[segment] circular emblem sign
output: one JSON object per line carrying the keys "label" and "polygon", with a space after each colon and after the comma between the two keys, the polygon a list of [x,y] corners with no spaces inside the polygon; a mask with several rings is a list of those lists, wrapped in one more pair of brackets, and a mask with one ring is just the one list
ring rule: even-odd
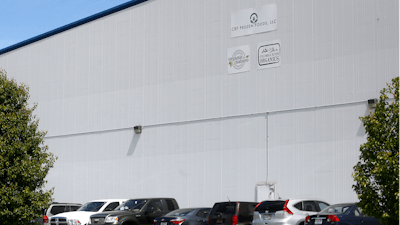
{"label": "circular emblem sign", "polygon": [[250,22],[252,23],[256,23],[258,20],[258,15],[256,13],[252,13],[254,14],[251,14],[250,18]]}
{"label": "circular emblem sign", "polygon": [[241,69],[247,61],[248,60],[244,60],[246,59],[245,53],[241,50],[236,50],[238,51],[235,51],[232,57],[232,66],[236,69]]}

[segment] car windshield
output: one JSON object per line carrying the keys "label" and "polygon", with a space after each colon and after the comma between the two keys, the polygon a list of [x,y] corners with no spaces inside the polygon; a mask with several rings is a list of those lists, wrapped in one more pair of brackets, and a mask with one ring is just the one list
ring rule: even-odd
{"label": "car windshield", "polygon": [[285,206],[285,201],[263,201],[262,203],[258,205],[258,207],[254,210],[260,213],[276,213],[274,212],[279,211],[283,210],[284,204]]}
{"label": "car windshield", "polygon": [[165,216],[185,216],[189,213],[193,211],[193,209],[178,209],[176,210],[175,210],[171,212],[166,214]]}
{"label": "car windshield", "polygon": [[127,210],[138,211],[144,206],[147,201],[148,200],[139,199],[141,200],[129,200],[118,207],[114,210]]}
{"label": "car windshield", "polygon": [[335,205],[332,205],[328,207],[327,207],[318,214],[340,214],[345,212],[353,205],[349,204],[339,204]]}
{"label": "car windshield", "polygon": [[91,212],[95,212],[99,211],[99,209],[106,203],[104,202],[89,202],[80,207],[77,211],[84,211]]}
{"label": "car windshield", "polygon": [[236,207],[237,203],[235,202],[228,202],[224,203],[216,203],[213,210],[215,214],[235,214]]}

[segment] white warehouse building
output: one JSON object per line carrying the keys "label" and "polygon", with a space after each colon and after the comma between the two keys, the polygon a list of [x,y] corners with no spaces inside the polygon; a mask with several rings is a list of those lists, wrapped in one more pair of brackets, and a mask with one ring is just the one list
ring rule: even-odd
{"label": "white warehouse building", "polygon": [[[32,104],[39,103],[34,113],[39,119],[40,130],[48,131],[45,142],[58,159],[47,177],[47,188],[54,188],[54,200],[59,201],[84,203],[92,199],[155,197],[175,197],[181,207],[211,206],[217,201],[258,201],[271,198],[319,198],[332,204],[358,200],[353,188],[353,167],[358,161],[360,145],[366,141],[365,129],[359,117],[369,114],[368,100],[378,98],[380,90],[393,78],[399,76],[399,0],[343,0],[337,1],[299,0],[248,0],[150,0],[129,2],[9,47],[0,50],[0,67],[6,70],[9,77],[29,85]],[[141,132],[135,132],[134,126],[141,127]]]}

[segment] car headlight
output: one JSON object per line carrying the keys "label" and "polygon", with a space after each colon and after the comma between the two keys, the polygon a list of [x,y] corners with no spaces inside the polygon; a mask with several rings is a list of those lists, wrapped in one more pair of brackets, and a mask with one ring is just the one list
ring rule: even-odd
{"label": "car headlight", "polygon": [[107,216],[105,219],[105,223],[112,223],[117,224],[118,222],[118,216]]}
{"label": "car headlight", "polygon": [[70,225],[81,225],[80,221],[76,219],[67,219],[67,224]]}

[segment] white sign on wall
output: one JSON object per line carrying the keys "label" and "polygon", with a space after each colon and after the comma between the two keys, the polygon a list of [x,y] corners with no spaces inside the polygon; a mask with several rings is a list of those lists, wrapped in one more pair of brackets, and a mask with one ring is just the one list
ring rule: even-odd
{"label": "white sign on wall", "polygon": [[259,69],[263,69],[281,66],[281,47],[280,40],[273,40],[275,41],[271,41],[260,43],[258,44],[257,53],[257,68]]}
{"label": "white sign on wall", "polygon": [[257,202],[262,202],[260,201],[268,200],[277,199],[277,186],[275,182],[273,183],[265,183],[257,184],[256,189],[257,198]]}
{"label": "white sign on wall", "polygon": [[254,33],[259,33],[271,31],[277,29],[277,4],[268,4],[270,5],[265,5],[261,7],[245,9],[237,11],[231,13],[231,37],[235,37],[253,34]]}
{"label": "white sign on wall", "polygon": [[241,46],[237,47],[229,48],[227,53],[228,63],[227,61],[228,67],[228,74],[238,73],[243,72],[250,71],[250,46],[248,45],[244,45],[246,46]]}

